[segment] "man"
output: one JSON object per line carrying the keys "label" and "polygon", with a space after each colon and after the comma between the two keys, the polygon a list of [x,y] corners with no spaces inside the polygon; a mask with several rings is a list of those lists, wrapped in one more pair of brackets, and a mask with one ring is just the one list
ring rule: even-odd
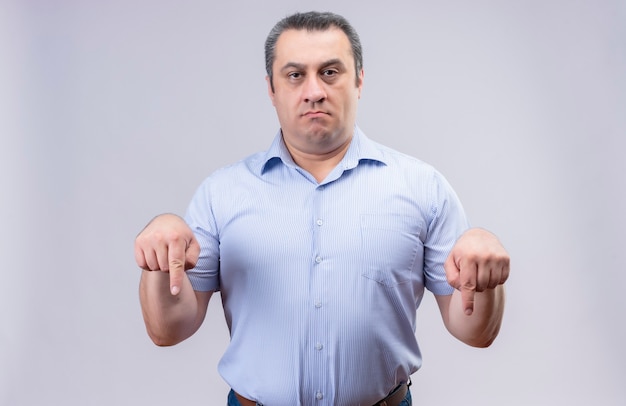
{"label": "man", "polygon": [[267,89],[282,126],[270,149],[215,172],[200,186],[189,207],[185,220],[170,214],[158,216],[136,237],[136,259],[143,271],[140,284],[140,298],[147,331],[156,345],[173,345],[191,336],[202,324],[212,293],[220,289],[231,341],[219,365],[220,373],[232,389],[228,405],[410,405],[409,377],[421,366],[421,357],[415,336],[415,314],[426,287],[435,294],[446,329],[469,346],[488,347],[499,331],[504,307],[504,287],[509,271],[509,256],[491,232],[469,228],[461,204],[444,178],[430,166],[371,141],[356,127],[356,111],[363,84],[362,52],[358,36],[345,19],[334,14],[313,12],[289,16],[276,25],[266,40]]}

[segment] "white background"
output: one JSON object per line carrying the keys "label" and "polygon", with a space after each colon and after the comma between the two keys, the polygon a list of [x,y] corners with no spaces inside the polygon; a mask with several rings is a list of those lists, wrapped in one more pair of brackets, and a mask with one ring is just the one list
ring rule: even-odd
{"label": "white background", "polygon": [[459,194],[474,225],[486,227],[498,234],[513,258],[506,317],[500,336],[490,349],[475,350],[453,340],[444,329],[430,294],[420,309],[418,335],[424,355],[424,368],[413,376],[415,405],[623,405],[626,396],[624,230],[626,226],[625,138],[626,134],[626,3],[618,0],[418,1],[242,1],[0,1],[0,247],[2,270],[0,285],[0,405],[224,405],[227,389],[215,368],[228,339],[219,298],[214,296],[205,324],[195,336],[174,348],[156,348],[145,334],[137,296],[139,273],[133,259],[133,238],[153,216],[165,210],[182,214],[197,185],[213,170],[268,146],[279,125],[266,93],[263,53],[264,38],[277,20],[294,11],[329,10],[345,15],[360,32],[365,52],[365,84],[357,121],[369,137],[427,161],[444,173]]}

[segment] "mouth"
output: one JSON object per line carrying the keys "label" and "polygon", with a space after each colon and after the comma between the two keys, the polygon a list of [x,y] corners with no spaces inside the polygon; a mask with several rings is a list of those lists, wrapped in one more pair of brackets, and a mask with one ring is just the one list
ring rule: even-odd
{"label": "mouth", "polygon": [[309,111],[302,114],[303,117],[312,118],[316,118],[326,116],[330,115],[329,114],[329,113],[322,111]]}

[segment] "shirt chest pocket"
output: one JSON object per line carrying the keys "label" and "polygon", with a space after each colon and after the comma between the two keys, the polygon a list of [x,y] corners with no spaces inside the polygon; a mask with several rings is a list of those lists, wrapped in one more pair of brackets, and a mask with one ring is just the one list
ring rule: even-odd
{"label": "shirt chest pocket", "polygon": [[422,218],[391,214],[361,214],[360,221],[363,276],[386,286],[393,286],[410,281],[416,266],[421,270],[420,265],[423,261],[423,242],[425,230]]}

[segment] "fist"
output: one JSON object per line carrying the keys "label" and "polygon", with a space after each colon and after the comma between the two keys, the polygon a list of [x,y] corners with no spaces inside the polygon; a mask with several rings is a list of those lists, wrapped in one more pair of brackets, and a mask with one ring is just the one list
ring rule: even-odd
{"label": "fist", "polygon": [[170,290],[173,295],[177,295],[180,291],[185,270],[193,268],[198,260],[200,249],[199,245],[191,229],[181,217],[171,214],[164,214],[154,218],[140,233],[135,239],[135,258],[139,267],[147,271],[161,271],[170,273]]}
{"label": "fist", "polygon": [[448,282],[453,287],[461,292],[463,306],[466,314],[471,315],[474,307],[474,297],[476,292],[482,292],[489,289],[493,289],[502,284],[508,279],[510,270],[510,257],[496,236],[486,230],[475,228],[467,231],[460,237],[452,249],[444,265]]}

